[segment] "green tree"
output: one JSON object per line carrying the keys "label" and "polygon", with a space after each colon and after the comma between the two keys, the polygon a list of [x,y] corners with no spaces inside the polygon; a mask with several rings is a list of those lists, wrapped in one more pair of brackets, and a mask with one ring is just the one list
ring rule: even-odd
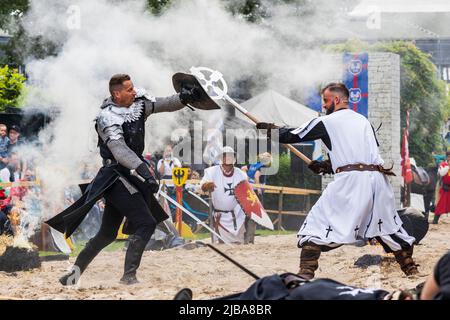
{"label": "green tree", "polygon": [[149,10],[154,14],[157,15],[161,14],[164,10],[164,9],[170,5],[172,1],[170,0],[147,0]]}
{"label": "green tree", "polygon": [[16,69],[12,69],[7,65],[3,66],[5,67],[0,68],[0,111],[4,111],[6,106],[19,107],[19,103],[23,88],[24,88],[25,77],[22,74],[18,73]]}
{"label": "green tree", "polygon": [[443,124],[450,114],[450,100],[446,92],[446,83],[439,79],[436,66],[431,61],[430,56],[417,48],[413,43],[404,41],[384,42],[369,44],[356,40],[351,40],[345,43],[329,46],[328,49],[335,52],[356,52],[360,51],[375,52],[390,52],[400,55],[401,73],[400,105],[401,109],[401,128],[406,127],[406,110],[410,108],[409,152],[419,166],[426,166],[433,163],[432,152],[442,152],[446,147],[440,133]]}
{"label": "green tree", "polygon": [[6,28],[7,26],[14,17],[19,17],[28,10],[29,6],[29,0],[10,0],[6,1],[0,1],[0,29]]}

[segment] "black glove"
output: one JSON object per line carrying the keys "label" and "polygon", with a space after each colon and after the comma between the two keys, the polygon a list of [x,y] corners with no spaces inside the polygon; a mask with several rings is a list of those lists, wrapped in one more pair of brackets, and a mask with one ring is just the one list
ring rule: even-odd
{"label": "black glove", "polygon": [[135,169],[136,173],[138,173],[144,180],[144,181],[149,187],[151,193],[157,193],[159,189],[159,185],[154,176],[151,172],[148,166],[143,162]]}
{"label": "black glove", "polygon": [[308,166],[308,168],[312,171],[317,174],[333,174],[332,165],[330,160],[321,161],[313,160]]}
{"label": "black glove", "polygon": [[277,129],[280,127],[278,126],[273,123],[258,122],[256,125],[256,128],[259,129],[264,129],[268,130],[273,129]]}
{"label": "black glove", "polygon": [[180,93],[179,92],[180,101],[185,105],[187,105],[199,100],[200,100],[201,96],[201,90],[198,86],[194,85],[191,85],[187,86],[187,85],[182,87]]}

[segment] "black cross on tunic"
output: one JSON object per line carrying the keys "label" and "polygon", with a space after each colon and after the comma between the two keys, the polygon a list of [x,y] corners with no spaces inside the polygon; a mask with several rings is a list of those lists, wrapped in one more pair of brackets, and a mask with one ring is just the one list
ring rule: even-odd
{"label": "black cross on tunic", "polygon": [[359,226],[356,226],[355,230],[354,228],[355,234],[355,240],[357,237],[357,233],[359,229]]}
{"label": "black cross on tunic", "polygon": [[379,227],[379,231],[381,232],[381,224],[383,223],[381,219],[380,218],[378,223]]}
{"label": "black cross on tunic", "polygon": [[325,230],[327,231],[326,238],[327,238],[330,232],[334,230],[330,228],[332,227],[330,226],[327,227],[329,228]]}
{"label": "black cross on tunic", "polygon": [[396,221],[397,216],[395,214],[394,219],[394,221],[397,226],[398,224]]}
{"label": "black cross on tunic", "polygon": [[227,183],[228,187],[228,190],[225,186],[224,189],[224,191],[225,193],[228,192],[230,193],[227,195],[231,196],[234,196],[234,188],[232,188],[232,183]]}
{"label": "black cross on tunic", "polygon": [[301,230],[302,230],[306,227],[307,223],[306,221],[305,221]]}

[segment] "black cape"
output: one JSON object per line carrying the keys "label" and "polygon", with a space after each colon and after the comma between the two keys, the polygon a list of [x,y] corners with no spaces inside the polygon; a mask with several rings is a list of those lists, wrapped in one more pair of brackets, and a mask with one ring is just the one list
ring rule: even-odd
{"label": "black cape", "polygon": [[276,274],[271,276],[264,277],[256,281],[244,292],[220,298],[215,300],[382,300],[389,292],[379,289],[370,290],[349,286],[333,280],[324,278],[311,281],[305,281],[297,285],[290,289],[286,286],[284,279],[288,276],[296,276],[293,274],[286,273],[280,275]]}
{"label": "black cape", "polygon": [[[70,206],[63,211],[52,218],[45,222],[50,226],[69,237],[77,228],[97,201],[103,197],[105,192],[115,183],[119,183],[117,180],[121,177],[125,179],[133,185],[143,196],[151,212],[157,223],[165,220],[169,217],[154,196],[148,189],[147,185],[136,177],[131,175],[129,171],[118,165],[112,166],[105,166],[101,168],[92,182],[87,185],[79,185],[83,192],[82,196]],[[127,219],[123,229],[123,233],[128,234],[133,234],[136,229]]]}

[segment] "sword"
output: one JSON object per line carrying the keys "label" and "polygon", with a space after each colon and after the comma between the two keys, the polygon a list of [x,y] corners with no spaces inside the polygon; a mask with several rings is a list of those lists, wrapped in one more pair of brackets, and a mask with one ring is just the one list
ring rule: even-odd
{"label": "sword", "polygon": [[222,240],[225,244],[230,245],[230,243],[226,241],[217,233],[206,225],[204,222],[197,218],[197,217],[182,206],[179,204],[164,192],[161,190],[159,190],[158,195],[160,195],[164,197],[167,200],[180,209],[185,213],[195,220],[196,220],[198,224],[200,224],[212,233]]}
{"label": "sword", "polygon": [[230,257],[213,246],[209,244],[206,244],[201,241],[196,241],[196,244],[203,245],[201,246],[206,246],[210,248],[220,255],[228,260],[238,267],[246,273],[255,279],[258,280],[261,278],[255,274],[251,271]]}
{"label": "sword", "polygon": [[[204,67],[192,67],[190,70],[191,73],[199,79],[205,90],[208,94],[213,100],[224,100],[231,104],[235,108],[256,124],[260,122],[256,117],[251,114],[243,107],[239,104],[227,94],[228,90],[228,87],[221,73],[217,71]],[[289,150],[309,165],[312,161],[308,157],[289,144],[284,144]],[[203,73],[204,71],[210,73],[209,79],[207,79]]]}

